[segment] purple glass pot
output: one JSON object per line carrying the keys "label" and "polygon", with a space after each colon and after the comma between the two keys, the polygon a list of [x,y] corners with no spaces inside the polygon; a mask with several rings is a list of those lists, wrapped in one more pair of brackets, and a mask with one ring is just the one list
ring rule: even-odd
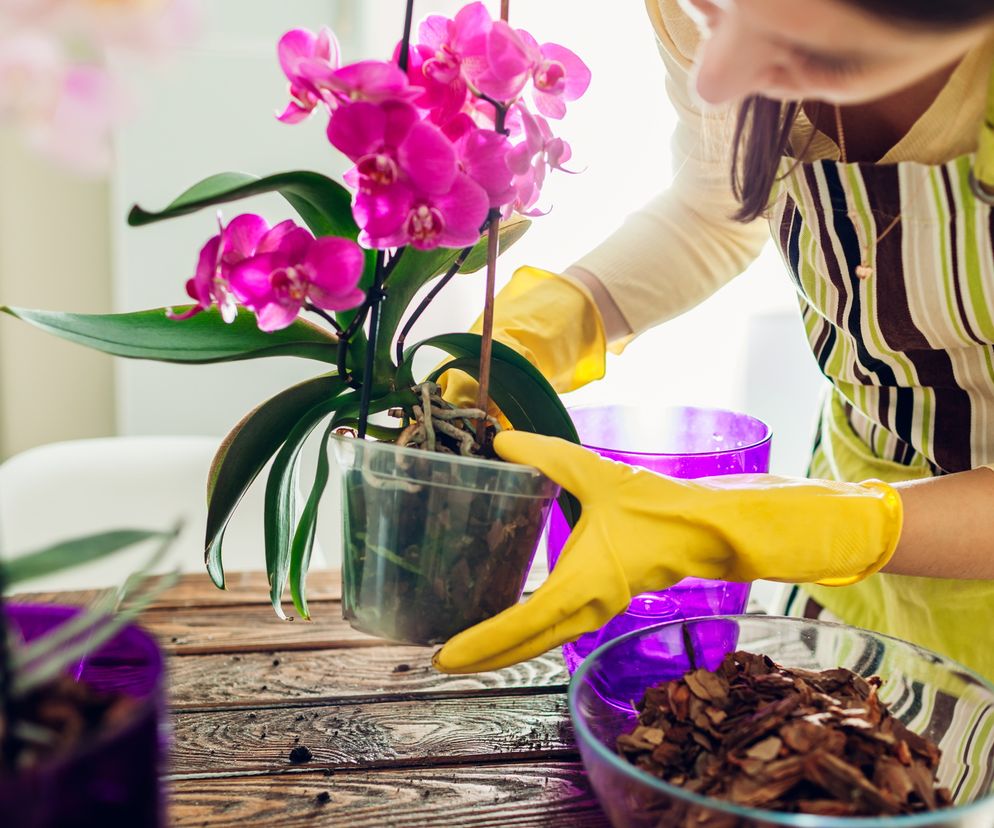
{"label": "purple glass pot", "polygon": [[[164,826],[164,803],[159,779],[166,743],[164,708],[164,664],[161,652],[151,635],[131,624],[69,671],[72,675],[98,689],[122,692],[141,700],[130,719],[111,728],[70,755],[22,772],[12,779],[0,779],[0,823],[21,828],[81,828],[94,825]],[[28,642],[52,629],[78,612],[78,608],[27,604],[7,606],[8,618],[14,632]]]}
{"label": "purple glass pot", "polygon": [[[768,472],[772,434],[768,426],[756,418],[740,413],[717,409],[686,407],[582,406],[569,410],[582,444],[605,457],[683,479],[749,472]],[[563,647],[564,658],[570,674],[595,648],[625,633],[670,620],[715,615],[736,615],[745,611],[750,585],[692,578],[687,578],[666,591],[636,595],[628,609],[599,630]],[[550,570],[556,563],[570,530],[557,505],[550,516],[547,554]]]}

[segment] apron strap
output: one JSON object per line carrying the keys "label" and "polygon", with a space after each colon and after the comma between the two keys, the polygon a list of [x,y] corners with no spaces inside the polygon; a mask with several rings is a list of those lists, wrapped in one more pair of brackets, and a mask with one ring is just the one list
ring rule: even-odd
{"label": "apron strap", "polygon": [[981,127],[974,171],[971,176],[971,182],[975,195],[988,204],[994,204],[994,70],[992,70],[990,82],[988,87],[985,114]]}

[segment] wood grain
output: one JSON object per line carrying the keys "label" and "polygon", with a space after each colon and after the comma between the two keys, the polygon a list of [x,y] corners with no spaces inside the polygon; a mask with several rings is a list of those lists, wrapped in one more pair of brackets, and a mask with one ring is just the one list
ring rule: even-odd
{"label": "wood grain", "polygon": [[175,710],[246,705],[291,704],[335,698],[373,697],[384,694],[410,694],[494,691],[522,688],[555,688],[564,692],[569,679],[559,649],[531,661],[489,673],[460,676],[445,676],[431,667],[432,648],[391,645],[380,647],[300,651],[273,651],[173,658],[169,664],[170,704]]}
{"label": "wood grain", "polygon": [[177,826],[260,828],[330,827],[379,828],[398,825],[407,828],[438,828],[445,825],[473,828],[609,828],[609,822],[597,804],[578,762],[562,763],[528,763],[482,767],[460,767],[363,772],[349,771],[326,776],[312,773],[220,779],[199,779],[174,782],[170,824]]}
{"label": "wood grain", "polygon": [[173,743],[171,753],[171,773],[176,776],[212,772],[222,767],[225,773],[261,772],[284,772],[300,766],[288,758],[293,748],[306,747],[312,755],[306,766],[335,769],[425,765],[471,760],[493,762],[503,755],[536,759],[575,758],[576,753],[564,695],[560,693],[514,696],[492,696],[363,703],[342,703],[309,707],[269,708],[177,713],[173,718]]}
{"label": "wood grain", "polygon": [[[263,571],[246,572],[226,573],[224,591],[215,587],[206,573],[189,573],[181,576],[177,584],[162,594],[151,607],[155,609],[232,606],[244,604],[270,606],[267,574]],[[88,606],[108,590],[101,589],[71,591],[21,593],[12,597],[17,601],[49,604],[56,603],[77,606]],[[338,601],[341,597],[341,579],[339,570],[320,570],[309,573],[307,581],[307,593],[309,601]]]}
{"label": "wood grain", "polygon": [[216,606],[150,610],[141,616],[141,625],[154,634],[167,653],[184,656],[225,653],[264,652],[275,650],[304,650],[385,646],[390,643],[352,629],[341,617],[341,604],[335,601],[311,602],[312,621],[293,620],[285,621],[278,618],[270,605],[244,606]]}
{"label": "wood grain", "polygon": [[[225,573],[225,590],[217,589],[205,572],[184,575],[176,585],[159,597],[153,607],[164,608],[250,604],[269,605],[269,587],[266,573],[262,571]],[[314,570],[307,575],[307,594],[309,602],[320,601],[336,601],[341,599],[341,579],[339,570]]]}

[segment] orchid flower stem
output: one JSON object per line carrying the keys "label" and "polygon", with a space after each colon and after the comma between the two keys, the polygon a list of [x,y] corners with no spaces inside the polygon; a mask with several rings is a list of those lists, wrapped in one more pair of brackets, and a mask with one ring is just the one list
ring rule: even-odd
{"label": "orchid flower stem", "polygon": [[335,318],[327,312],[308,301],[305,305],[307,310],[319,316],[331,325],[337,334],[342,335],[344,330]]}
{"label": "orchid flower stem", "polygon": [[510,0],[501,0],[501,19],[505,22],[507,22],[509,17],[509,4]]}
{"label": "orchid flower stem", "polygon": [[[477,400],[476,407],[483,411],[489,411],[489,388],[493,333],[494,302],[499,235],[500,215],[499,210],[491,210],[489,222],[488,235],[485,303],[484,307]],[[477,443],[483,447],[487,423],[485,419],[477,421]]]}
{"label": "orchid flower stem", "polygon": [[367,302],[371,302],[371,312],[364,374],[360,396],[360,405],[357,435],[359,439],[364,439],[366,434],[373,379],[374,366],[380,311],[380,301],[383,297],[383,284],[389,273],[384,264],[385,253],[379,249],[376,254],[376,259],[373,285],[370,289]]}
{"label": "orchid flower stem", "polygon": [[433,301],[441,290],[449,283],[459,270],[472,250],[472,245],[462,250],[448,270],[425,297],[408,319],[400,332],[396,345],[396,355],[398,364],[402,363],[404,350],[407,336],[414,325]]}
{"label": "orchid flower stem", "polygon": [[404,30],[400,53],[398,59],[398,66],[406,73],[408,67],[408,63],[410,47],[410,40],[412,28],[414,0],[407,0],[405,17]]}
{"label": "orchid flower stem", "polygon": [[[399,248],[383,268],[380,259],[383,253],[378,253],[377,268],[382,268],[378,290],[369,290],[365,301],[356,311],[355,315],[349,325],[339,336],[339,343],[336,363],[339,376],[346,380],[352,388],[359,388],[359,383],[348,373],[347,356],[351,341],[358,330],[364,325],[371,308],[384,298],[383,288],[387,280],[399,262],[405,248]],[[374,274],[374,282],[377,277]]]}

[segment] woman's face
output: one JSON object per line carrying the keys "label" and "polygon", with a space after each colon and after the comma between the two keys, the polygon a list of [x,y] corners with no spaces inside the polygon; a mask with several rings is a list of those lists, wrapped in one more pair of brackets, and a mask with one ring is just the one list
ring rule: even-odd
{"label": "woman's face", "polygon": [[991,33],[994,21],[950,30],[885,20],[840,0],[680,0],[698,22],[704,34],[695,74],[696,91],[705,102],[716,104],[738,101],[753,93],[780,100],[819,100],[842,104],[862,103],[885,97],[932,75],[955,61]]}

